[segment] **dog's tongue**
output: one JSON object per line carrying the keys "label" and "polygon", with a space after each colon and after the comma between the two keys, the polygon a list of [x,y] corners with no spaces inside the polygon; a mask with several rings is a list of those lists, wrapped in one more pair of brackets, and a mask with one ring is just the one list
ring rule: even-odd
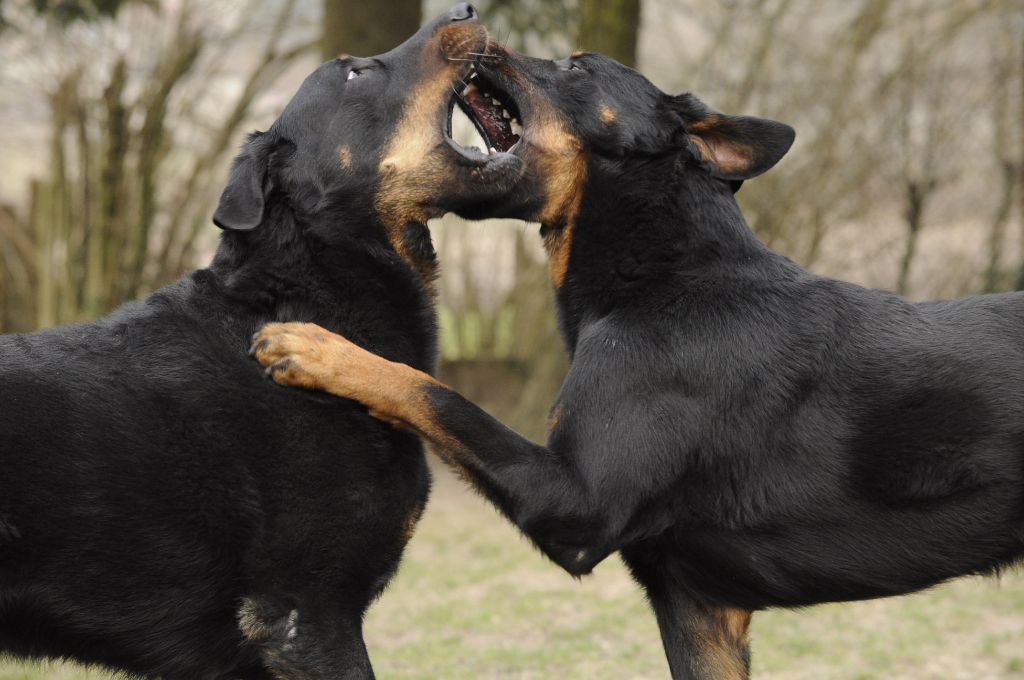
{"label": "dog's tongue", "polygon": [[486,137],[495,147],[499,151],[506,151],[514,145],[518,138],[512,131],[510,121],[504,118],[501,104],[494,104],[492,100],[479,90],[475,90],[465,95],[464,100],[472,110],[476,119],[486,131]]}

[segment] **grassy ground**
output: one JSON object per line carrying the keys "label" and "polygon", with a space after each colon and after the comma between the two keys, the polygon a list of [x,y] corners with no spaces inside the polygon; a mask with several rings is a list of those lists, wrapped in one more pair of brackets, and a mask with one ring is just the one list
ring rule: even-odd
{"label": "grassy ground", "polygon": [[[439,471],[434,495],[397,579],[367,617],[366,638],[381,680],[514,678],[523,679],[608,679],[668,677],[656,627],[642,596],[616,558],[600,565],[593,576],[577,583],[543,559],[484,502],[466,491],[444,471]],[[973,679],[1024,678],[1024,575],[1015,572],[1000,579],[967,579],[911,597],[854,604],[822,606],[799,612],[769,612],[755,615],[753,627],[754,677],[764,680]],[[0,662],[0,680],[106,680],[110,676],[65,665],[29,666]]]}

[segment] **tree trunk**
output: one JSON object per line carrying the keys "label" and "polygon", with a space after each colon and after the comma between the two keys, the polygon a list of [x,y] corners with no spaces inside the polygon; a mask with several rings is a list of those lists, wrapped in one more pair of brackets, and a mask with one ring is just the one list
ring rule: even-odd
{"label": "tree trunk", "polygon": [[[1018,120],[1020,127],[1020,133],[1018,141],[1020,145],[1020,154],[1018,160],[1019,168],[1017,180],[1019,184],[1017,188],[1019,209],[1020,227],[1024,231],[1024,114]],[[1019,55],[1019,69],[1018,74],[1019,82],[1020,106],[1024,111],[1024,49],[1021,49]],[[1016,285],[1017,290],[1024,290],[1024,258],[1019,269]],[[1017,45],[1024,44],[1023,41]]]}
{"label": "tree trunk", "polygon": [[322,58],[326,61],[343,54],[351,54],[357,56],[370,56],[386,52],[403,42],[418,29],[421,21],[421,0],[391,0],[375,3],[362,0],[324,0],[321,45]]}
{"label": "tree trunk", "polygon": [[988,263],[984,275],[983,292],[994,292],[1000,287],[1001,265],[1000,260],[1005,240],[1006,229],[1013,207],[1014,192],[1017,181],[1017,169],[1011,161],[1006,160],[1001,163],[1003,183],[1000,200],[991,224],[988,242]]}
{"label": "tree trunk", "polygon": [[640,0],[579,0],[579,21],[578,44],[580,49],[603,53],[630,67],[636,66],[637,56],[637,39],[640,21]]}
{"label": "tree trunk", "polygon": [[914,180],[909,180],[906,185],[906,203],[905,216],[907,231],[907,239],[904,254],[901,261],[897,286],[897,292],[904,296],[908,292],[911,267],[917,252],[918,241],[923,222],[926,203],[936,183],[932,181],[919,182]]}

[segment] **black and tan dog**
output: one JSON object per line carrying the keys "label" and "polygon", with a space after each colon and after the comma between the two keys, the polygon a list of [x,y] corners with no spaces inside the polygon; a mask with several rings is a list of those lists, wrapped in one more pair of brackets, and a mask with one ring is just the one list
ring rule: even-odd
{"label": "black and tan dog", "polygon": [[916,304],[895,295],[813,275],[762,245],[747,226],[732,195],[739,182],[769,169],[789,150],[794,131],[778,122],[716,113],[690,95],[667,96],[635,72],[599,55],[580,54],[556,63],[508,54],[502,63],[481,66],[479,83],[513,101],[526,130],[514,153],[526,161],[539,204],[506,203],[501,210],[542,221],[563,332],[573,363],[552,412],[553,424],[546,447],[528,442],[416,368],[382,358],[310,324],[272,325],[256,336],[255,353],[280,383],[320,389],[365,403],[371,414],[404,426],[427,438],[554,561],[574,576],[586,573],[617,549],[654,605],[673,678],[740,679],[749,675],[748,623],[754,610],[902,594],[964,574],[992,572],[1024,556],[1024,295],[1007,294]]}
{"label": "black and tan dog", "polygon": [[434,265],[426,218],[493,200],[518,182],[525,165],[516,157],[462,149],[448,136],[454,91],[463,91],[471,60],[486,47],[486,32],[468,5],[459,5],[388,54],[370,59],[342,57],[316,69],[268,132],[253,137],[236,160],[214,220],[226,231],[212,265],[97,322],[0,338],[0,652],[25,657],[70,657],[164,680],[365,678],[373,675],[362,638],[362,614],[391,577],[428,495],[429,477],[420,442],[331,397],[271,389],[246,353],[252,332],[268,321],[300,318],[343,333],[395,361],[429,372],[435,361],[435,319],[430,291]]}

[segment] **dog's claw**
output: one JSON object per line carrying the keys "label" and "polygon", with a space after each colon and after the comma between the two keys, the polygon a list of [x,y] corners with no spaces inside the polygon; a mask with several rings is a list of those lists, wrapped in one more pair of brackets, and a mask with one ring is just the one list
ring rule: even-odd
{"label": "dog's claw", "polygon": [[269,344],[269,340],[267,339],[256,341],[254,336],[254,343],[251,347],[249,351],[249,356],[254,356],[259,351],[266,348]]}
{"label": "dog's claw", "polygon": [[273,374],[278,371],[283,371],[287,369],[292,363],[290,359],[285,359],[272,364],[266,368],[265,373],[268,377],[273,377]]}

